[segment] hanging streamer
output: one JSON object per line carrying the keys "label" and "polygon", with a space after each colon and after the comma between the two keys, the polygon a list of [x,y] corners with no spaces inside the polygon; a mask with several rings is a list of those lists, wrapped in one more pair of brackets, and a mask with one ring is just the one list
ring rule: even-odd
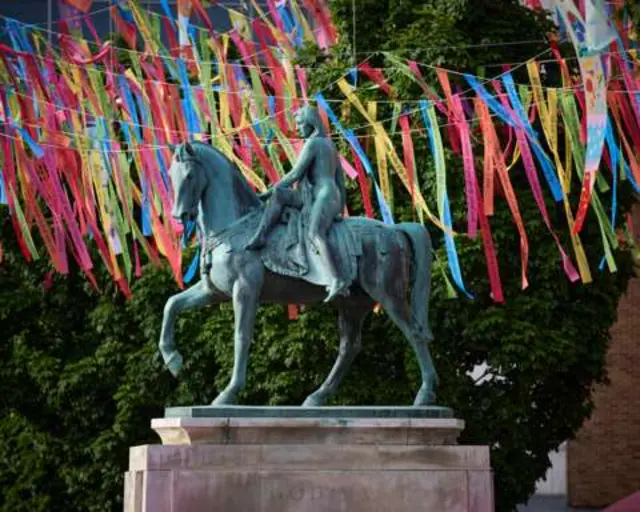
{"label": "hanging streamer", "polygon": [[[474,161],[470,137],[470,129],[462,105],[462,101],[459,95],[453,96],[448,76],[445,70],[437,69],[437,75],[439,80],[443,87],[450,114],[449,118],[457,129],[461,147],[465,177],[465,190],[467,202],[467,229],[468,235],[472,238],[476,236],[478,221],[478,213],[477,208],[479,203],[477,198],[478,188],[476,175],[474,167]],[[489,198],[493,198],[493,191],[488,188],[485,192],[485,201]],[[493,176],[489,173],[485,173],[485,176]]]}
{"label": "hanging streamer", "polygon": [[[89,16],[61,22],[62,35],[53,47],[39,29],[10,20],[6,25],[8,45],[0,46],[0,118],[3,122],[2,150],[11,154],[0,170],[0,202],[8,205],[21,250],[28,259],[46,254],[58,272],[67,272],[67,250],[95,285],[87,244],[89,238],[122,292],[130,293],[128,282],[140,270],[139,248],[156,263],[159,252],[167,259],[180,283],[180,249],[175,226],[170,217],[169,145],[190,139],[210,141],[230,158],[257,190],[264,190],[264,177],[273,183],[284,173],[283,160],[295,161],[297,144],[291,142],[294,109],[317,95],[308,89],[306,70],[292,64],[303,39],[330,45],[337,35],[324,2],[312,0],[267,3],[266,10],[252,0],[257,17],[250,21],[243,13],[231,12],[233,31],[218,35],[201,0],[181,0],[176,24],[167,0],[161,1],[161,15],[145,11],[138,0],[121,0],[111,6],[118,31],[127,39],[126,64],[117,61],[109,43],[102,44]],[[348,143],[354,164],[341,157],[342,167],[351,178],[358,178],[368,214],[374,215],[370,193],[374,192],[382,221],[393,224],[391,169],[411,195],[421,222],[423,214],[444,231],[449,265],[457,285],[462,281],[453,235],[443,145],[434,109],[443,114],[448,147],[463,160],[467,235],[481,233],[493,299],[500,302],[503,296],[489,218],[504,195],[520,233],[523,287],[527,287],[528,242],[509,175],[521,160],[545,222],[554,236],[536,170],[541,170],[554,200],[562,201],[582,282],[592,279],[576,226],[586,206],[592,205],[603,238],[604,262],[614,272],[619,182],[638,188],[640,165],[635,149],[640,143],[640,109],[629,38],[615,33],[602,15],[599,1],[585,0],[585,20],[574,9],[566,30],[584,46],[578,53],[582,68],[582,87],[574,85],[556,42],[550,44],[563,73],[563,91],[543,87],[538,62],[527,62],[530,84],[516,84],[508,73],[493,81],[498,97],[490,95],[476,77],[467,78],[478,98],[472,98],[457,85],[452,88],[448,70],[436,69],[442,95],[426,83],[419,63],[384,53],[386,63],[421,86],[431,103],[426,115],[436,167],[437,217],[431,214],[422,196],[414,147],[416,141],[409,106],[415,101],[396,97],[392,74],[365,61],[355,65],[336,83],[347,99],[342,111],[352,108],[365,118],[364,132],[343,128],[322,96],[319,113],[327,130],[330,117],[338,138]],[[475,104],[484,146],[484,174],[479,184],[471,139],[478,135],[471,121]],[[362,105],[360,90],[372,90],[371,84],[388,97],[389,118],[384,128],[375,101]],[[588,184],[589,198],[582,189],[575,225],[570,207],[572,173]],[[612,179],[611,188],[602,173],[593,172],[602,153]],[[597,57],[615,38],[613,61]],[[400,159],[391,137],[400,131],[403,153]],[[138,30],[145,44],[145,54],[139,57],[135,41]],[[605,209],[598,193],[611,193],[611,210]],[[92,51],[80,32],[83,20],[91,36]],[[205,27],[192,26],[188,20],[193,9]],[[532,127],[539,121],[544,134],[545,148]],[[592,64],[595,88],[590,89],[585,79]],[[557,241],[569,277],[572,265]],[[496,129],[491,114],[508,124]],[[366,154],[374,149],[376,169]],[[597,122],[607,130],[593,132]],[[38,239],[45,251],[32,244]]]}
{"label": "hanging streamer", "polygon": [[[449,200],[446,189],[446,181],[445,160],[443,150],[441,137],[438,128],[436,115],[433,105],[423,100],[419,103],[424,123],[428,131],[430,145],[435,164],[436,172],[436,181],[438,201],[438,210],[444,226],[450,231],[452,230],[452,223]],[[447,232],[445,232],[445,243],[449,265],[454,281],[458,287],[468,298],[473,299],[472,295],[466,291],[463,281],[454,240],[452,236]]]}
{"label": "hanging streamer", "polygon": [[475,98],[475,106],[481,126],[483,135],[483,143],[487,149],[485,155],[490,161],[495,168],[503,189],[511,212],[518,230],[520,238],[521,266],[521,286],[523,290],[528,287],[527,270],[528,266],[529,246],[528,240],[516,197],[513,189],[505,162],[503,154],[499,147],[498,138],[495,128],[491,120],[488,107],[480,98]]}
{"label": "hanging streamer", "polygon": [[[354,104],[359,111],[371,125],[384,142],[387,148],[389,159],[396,172],[407,189],[409,189],[408,177],[406,169],[397,154],[391,140],[380,124],[371,120],[366,111],[343,77],[337,83],[342,91],[352,104]],[[424,210],[428,218],[437,226],[441,229],[450,233],[452,232],[444,227],[442,223],[434,216],[428,207],[420,191],[416,190],[416,199],[418,206]]]}

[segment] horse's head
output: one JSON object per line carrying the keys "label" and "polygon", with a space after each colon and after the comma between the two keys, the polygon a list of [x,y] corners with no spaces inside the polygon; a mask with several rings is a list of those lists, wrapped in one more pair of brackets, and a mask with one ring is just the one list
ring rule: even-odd
{"label": "horse's head", "polygon": [[174,198],[172,212],[172,216],[183,223],[195,220],[198,213],[198,207],[206,182],[204,174],[201,168],[202,163],[199,158],[195,147],[187,142],[176,147],[171,166],[169,170],[174,190]]}

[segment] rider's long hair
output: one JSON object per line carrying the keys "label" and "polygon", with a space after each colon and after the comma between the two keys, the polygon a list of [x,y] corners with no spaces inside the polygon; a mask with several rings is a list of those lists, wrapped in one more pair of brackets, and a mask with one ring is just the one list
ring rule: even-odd
{"label": "rider's long hair", "polygon": [[319,136],[325,136],[324,126],[322,122],[317,108],[313,107],[309,105],[305,105],[300,108],[297,114],[302,120],[308,124],[312,125],[314,129]]}

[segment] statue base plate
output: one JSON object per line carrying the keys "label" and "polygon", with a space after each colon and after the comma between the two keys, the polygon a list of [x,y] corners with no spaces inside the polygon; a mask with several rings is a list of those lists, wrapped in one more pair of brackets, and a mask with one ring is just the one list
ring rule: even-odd
{"label": "statue base plate", "polygon": [[317,408],[283,407],[192,407],[167,409],[165,418],[152,420],[152,426],[161,437],[163,444],[131,447],[130,466],[125,478],[125,512],[209,512],[213,510],[257,512],[308,511],[367,511],[440,510],[450,512],[493,512],[493,488],[488,446],[456,446],[456,440],[464,425],[449,409],[424,407],[323,407]]}
{"label": "statue base plate", "polygon": [[454,418],[454,412],[450,408],[438,406],[332,406],[312,407],[290,406],[235,406],[204,406],[170,407],[165,409],[165,418],[307,418],[419,418]]}

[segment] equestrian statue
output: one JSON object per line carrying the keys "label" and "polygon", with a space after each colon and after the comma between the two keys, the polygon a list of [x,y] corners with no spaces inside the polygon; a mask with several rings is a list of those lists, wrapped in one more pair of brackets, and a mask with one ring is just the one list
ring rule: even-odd
{"label": "equestrian statue", "polygon": [[159,348],[167,368],[177,376],[184,360],[174,344],[175,320],[181,310],[232,301],[235,319],[234,365],[230,382],[211,405],[232,405],[245,384],[248,355],[253,336],[256,313],[260,303],[307,304],[333,301],[339,312],[340,345],[337,358],[326,380],[304,400],[303,406],[321,406],[337,389],[361,347],[361,331],[364,318],[377,302],[381,305],[412,346],[419,364],[422,382],[413,405],[429,405],[435,401],[436,375],[429,349],[432,338],[428,317],[432,263],[430,236],[426,228],[419,223],[384,224],[376,220],[362,217],[343,217],[346,199],[343,173],[334,143],[325,133],[316,109],[306,105],[296,113],[297,130],[305,143],[291,171],[261,196],[255,193],[234,163],[215,147],[199,142],[181,144],[175,149],[170,171],[174,197],[172,216],[186,225],[196,220],[203,238],[200,282],[169,298],[165,306]]}

